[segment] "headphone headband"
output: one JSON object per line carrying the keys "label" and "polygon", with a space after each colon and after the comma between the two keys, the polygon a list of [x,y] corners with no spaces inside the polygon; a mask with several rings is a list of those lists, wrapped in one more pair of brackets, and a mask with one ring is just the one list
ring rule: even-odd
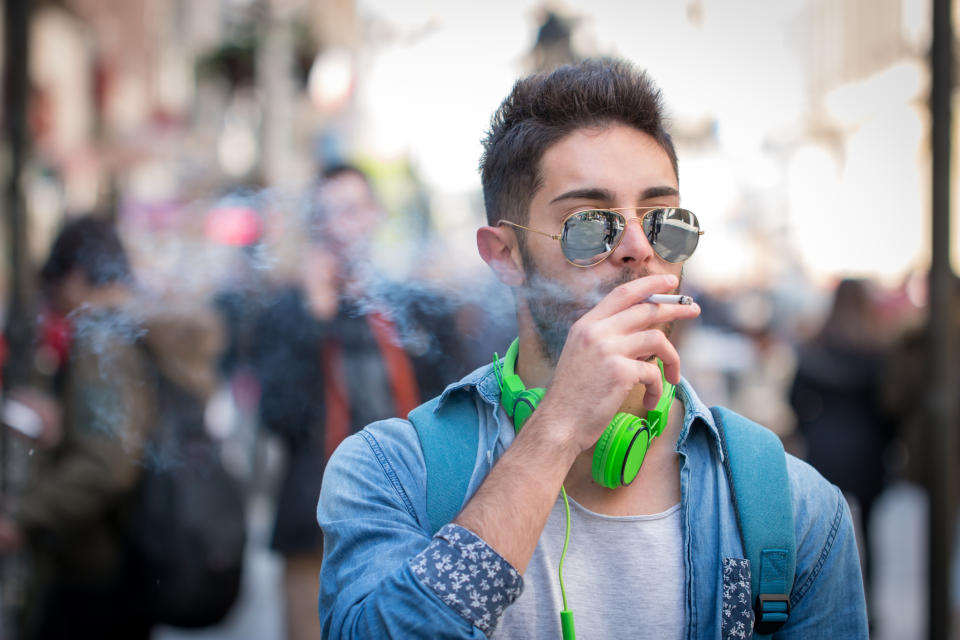
{"label": "headphone headband", "polygon": [[[511,344],[502,361],[495,361],[495,367],[500,373],[499,380],[501,388],[501,403],[510,418],[515,420],[515,410],[522,395],[527,392],[526,388],[520,377],[515,374],[515,364],[518,356],[519,338],[516,338]],[[535,403],[527,402],[530,407],[530,414],[535,407]],[[538,396],[542,397],[543,390],[534,390],[539,392]],[[523,421],[515,425],[518,430]]]}
{"label": "headphone headband", "polygon": [[513,376],[515,375],[515,367],[518,356],[519,346],[519,338],[515,338],[513,342],[510,345],[502,361],[502,368],[504,377]]}

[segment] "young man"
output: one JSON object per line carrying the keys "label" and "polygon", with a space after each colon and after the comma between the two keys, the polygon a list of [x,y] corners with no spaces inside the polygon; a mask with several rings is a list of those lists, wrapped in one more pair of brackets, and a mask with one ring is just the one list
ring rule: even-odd
{"label": "young man", "polygon": [[[476,235],[481,256],[515,293],[519,338],[504,360],[478,370],[445,390],[430,417],[453,431],[465,423],[477,431],[478,447],[462,508],[450,523],[431,523],[428,470],[416,428],[399,419],[374,424],[344,442],[327,466],[317,516],[326,539],[319,612],[328,638],[559,638],[561,609],[574,609],[580,638],[747,638],[753,628],[749,567],[739,535],[736,512],[724,472],[720,433],[713,416],[680,375],[680,360],[669,339],[672,322],[698,316],[697,304],[648,303],[649,295],[677,293],[684,263],[701,235],[696,216],[680,206],[676,155],[662,123],[659,93],[646,76],[621,61],[590,61],[519,81],[494,116],[481,166],[488,223]],[[787,458],[797,557],[788,619],[776,638],[867,638],[865,603],[850,514],[840,493],[803,462]],[[662,433],[651,441],[642,460],[607,473],[608,434],[623,416],[665,417]],[[571,531],[563,569],[566,589],[558,579],[567,517]],[[466,396],[471,412],[454,412]]]}
{"label": "young man", "polygon": [[[320,637],[320,625],[316,615],[317,577],[322,561],[322,537],[312,520],[321,486],[319,470],[341,440],[372,421],[407,413],[423,400],[441,392],[445,383],[478,365],[477,361],[461,369],[456,357],[452,317],[441,299],[425,294],[405,296],[401,287],[393,284],[387,293],[383,276],[370,267],[371,241],[386,217],[367,176],[356,166],[341,164],[325,169],[313,193],[314,199],[302,231],[306,237],[299,279],[282,288],[256,320],[253,344],[253,360],[262,391],[259,405],[261,424],[280,438],[288,456],[278,496],[271,548],[284,556],[284,588],[287,640],[302,640]],[[432,339],[412,349],[402,332],[413,328]],[[406,306],[395,304],[406,297],[412,301]]]}

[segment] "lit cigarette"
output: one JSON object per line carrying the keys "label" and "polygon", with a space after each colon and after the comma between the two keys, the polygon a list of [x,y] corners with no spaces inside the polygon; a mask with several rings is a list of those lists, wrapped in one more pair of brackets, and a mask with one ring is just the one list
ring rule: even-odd
{"label": "lit cigarette", "polygon": [[658,304],[672,304],[689,305],[694,303],[693,297],[682,295],[652,294],[643,301]]}

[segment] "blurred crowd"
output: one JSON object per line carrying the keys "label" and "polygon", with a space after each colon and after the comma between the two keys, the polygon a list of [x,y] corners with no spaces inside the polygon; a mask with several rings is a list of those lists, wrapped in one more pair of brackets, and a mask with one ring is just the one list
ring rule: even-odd
{"label": "blurred crowd", "polygon": [[[323,542],[314,515],[324,462],[342,439],[370,422],[406,413],[485,361],[515,333],[509,313],[483,305],[485,281],[462,283],[467,297],[424,278],[407,278],[373,267],[371,240],[386,216],[365,172],[351,165],[327,166],[296,215],[286,258],[295,268],[267,273],[255,266],[262,236],[251,209],[219,207],[207,219],[208,242],[233,247],[234,267],[209,290],[139,278],[116,225],[104,214],[68,218],[58,233],[39,276],[42,299],[36,330],[31,378],[3,388],[5,490],[0,508],[0,556],[3,560],[4,631],[23,638],[147,638],[158,623],[195,629],[218,624],[228,615],[240,591],[245,544],[260,544],[246,533],[245,506],[268,490],[274,522],[267,546],[282,559],[286,638],[320,637],[315,595]],[[261,460],[268,439],[281,458],[266,470]]]}
{"label": "blurred crowd", "polygon": [[[319,637],[316,596],[323,541],[314,516],[325,460],[344,437],[375,420],[406,413],[505,348],[516,331],[510,311],[483,304],[494,282],[482,277],[457,282],[374,267],[375,235],[386,216],[369,178],[355,165],[337,164],[323,169],[292,229],[293,269],[268,272],[257,267],[258,241],[263,235],[244,208],[219,208],[207,221],[210,241],[234,244],[237,261],[217,286],[201,295],[182,295],[192,287],[140,278],[111,216],[91,215],[66,219],[39,274],[43,296],[36,326],[32,378],[3,387],[4,475],[0,522],[4,638],[149,638],[157,624],[194,628],[217,626],[230,616],[241,590],[245,547],[261,545],[281,561],[285,638]],[[777,431],[790,451],[805,458],[847,494],[859,515],[866,577],[870,579],[870,513],[876,498],[893,478],[923,483],[922,412],[925,344],[923,289],[911,278],[892,291],[865,280],[839,281],[821,319],[799,321],[777,292],[715,292],[686,285],[704,310],[703,317],[675,332],[686,374],[710,404],[725,404]],[[251,535],[250,506],[265,496],[272,519],[268,538]]]}
{"label": "blurred crowd", "polygon": [[[775,292],[746,291],[734,296],[715,297],[707,290],[696,296],[705,313],[697,323],[686,328],[679,340],[685,375],[703,390],[709,404],[727,405],[772,429],[781,437],[787,451],[809,462],[845,493],[854,516],[872,625],[876,623],[877,611],[871,608],[870,595],[876,592],[875,577],[879,551],[871,533],[877,529],[872,517],[879,496],[893,484],[929,488],[928,435],[929,376],[927,365],[930,346],[926,324],[925,279],[913,275],[893,289],[867,279],[843,279],[824,292],[825,304],[821,314],[791,314]],[[955,281],[954,295],[960,298],[960,289]],[[813,319],[798,322],[798,316]]]}

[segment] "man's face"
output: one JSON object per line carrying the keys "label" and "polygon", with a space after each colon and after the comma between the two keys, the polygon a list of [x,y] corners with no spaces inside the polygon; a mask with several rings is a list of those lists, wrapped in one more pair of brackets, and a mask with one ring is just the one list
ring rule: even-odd
{"label": "man's face", "polygon": [[365,255],[367,247],[377,227],[382,221],[383,213],[368,183],[360,176],[352,172],[345,172],[327,181],[319,187],[316,194],[317,204],[323,213],[319,224],[320,240],[329,248],[342,257],[355,257]]}
{"label": "man's face", "polygon": [[48,285],[46,291],[48,301],[53,309],[60,314],[67,315],[89,301],[92,297],[95,289],[84,271],[79,268],[73,268],[64,276],[54,283]]}
{"label": "man's face", "polygon": [[[626,125],[612,125],[607,127],[576,130],[548,148],[541,160],[542,185],[532,199],[528,224],[531,229],[559,234],[562,220],[573,211],[589,208],[611,208],[655,206],[679,206],[678,181],[667,153],[647,134]],[[526,305],[545,354],[554,365],[558,361],[570,326],[618,285],[646,275],[672,273],[681,278],[683,265],[664,261],[655,253],[644,235],[634,212],[625,211],[628,222],[622,241],[610,256],[598,265],[584,268],[572,265],[563,256],[559,241],[526,232],[522,251],[526,280],[519,297]],[[662,330],[669,334],[670,326],[662,326]]]}

